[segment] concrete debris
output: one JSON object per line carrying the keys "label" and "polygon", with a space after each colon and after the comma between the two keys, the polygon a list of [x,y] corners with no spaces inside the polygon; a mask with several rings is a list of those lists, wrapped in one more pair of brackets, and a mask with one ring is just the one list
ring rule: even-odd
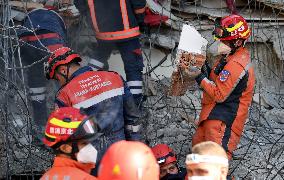
{"label": "concrete debris", "polygon": [[79,18],[80,14],[78,9],[77,9],[75,5],[71,5],[73,6],[62,7],[64,8],[58,9],[58,12],[62,18],[63,18],[65,23],[67,27],[71,27],[74,24],[75,25],[79,23]]}
{"label": "concrete debris", "polygon": [[276,122],[284,125],[284,109],[272,109],[265,113],[265,118],[268,119],[272,120]]}
{"label": "concrete debris", "polygon": [[[196,123],[196,122],[194,118],[195,117],[190,116],[187,114],[181,111],[178,111],[178,112],[181,116],[181,118],[185,120],[189,123],[192,123],[194,126]],[[196,125],[195,127],[197,127]]]}
{"label": "concrete debris", "polygon": [[[201,108],[201,96],[202,92],[195,83],[183,96],[176,97],[168,96],[167,91],[170,85],[170,77],[175,68],[175,50],[168,54],[169,50],[173,50],[179,41],[182,24],[186,21],[200,33],[207,40],[209,45],[213,43],[212,32],[215,18],[230,14],[223,0],[181,1],[180,7],[168,0],[164,0],[159,3],[153,0],[147,0],[148,7],[155,12],[170,17],[165,25],[151,31],[149,43],[157,45],[160,49],[143,45],[144,65],[144,93],[148,97],[143,106],[149,111],[149,115],[145,121],[143,135],[150,146],[160,143],[168,143],[178,155],[179,165],[184,166],[185,156],[190,152],[192,136],[195,132]],[[252,59],[258,70],[258,84],[249,115],[241,140],[231,162],[231,173],[238,179],[283,179],[284,155],[283,151],[284,143],[284,109],[284,93],[279,87],[273,88],[276,82],[283,85],[283,70],[279,69],[278,78],[265,79],[271,72],[282,65],[280,60],[284,60],[284,51],[283,46],[284,36],[280,33],[284,33],[284,15],[275,14],[268,8],[261,10],[250,8],[244,8],[240,14],[250,21],[252,36],[247,43],[251,48]],[[49,166],[52,155],[47,151],[29,143],[32,137],[25,132],[30,119],[21,119],[27,115],[23,109],[24,105],[18,105],[19,96],[16,105],[12,110],[19,109],[20,113],[11,112],[14,116],[9,117],[8,132],[5,125],[0,124],[0,147],[10,147],[0,151],[0,161],[12,163],[10,171],[14,173],[22,173],[23,169],[28,168],[37,171],[41,171]],[[91,27],[87,28],[88,22],[84,16],[81,23],[85,32],[79,33],[73,32],[71,42],[79,46],[77,51],[84,55],[84,63],[89,62],[96,41]],[[109,61],[111,70],[118,71],[124,78],[123,64],[119,54],[112,54]],[[22,16],[24,16],[22,2],[18,1],[10,1],[12,6],[12,17],[20,21]],[[49,111],[54,109],[53,105],[54,95],[59,87],[53,82],[49,82],[47,98]],[[267,5],[282,9],[284,3],[277,0],[256,0]],[[39,3],[28,3],[28,10],[41,5]],[[277,64],[273,61],[265,61],[272,58],[272,52],[277,58]],[[78,16],[78,11],[72,8],[70,12],[74,16]],[[195,45],[191,37],[187,37],[186,41]],[[49,0],[45,5],[54,5],[54,0]],[[237,7],[243,8],[244,4],[236,2]],[[267,68],[271,63],[275,63],[277,67]],[[6,122],[5,116],[1,116],[0,122]],[[10,142],[4,141],[7,136],[12,137]],[[6,169],[5,164],[0,163],[0,169]],[[266,72],[260,68],[262,62]],[[15,106],[15,102],[10,101],[11,106]],[[1,179],[5,172],[0,172]],[[76,44],[81,38],[80,45]],[[7,157],[6,152],[11,156]],[[39,165],[34,168],[34,164]]]}
{"label": "concrete debris", "polygon": [[[257,93],[253,96],[257,96],[253,99],[258,100],[258,101],[255,102],[261,103],[262,103],[262,105],[280,109],[284,109],[284,103],[283,98],[284,92],[283,90],[281,91],[275,89],[275,87],[268,87],[260,89],[261,94]],[[261,97],[261,102],[259,102],[259,100],[260,99],[256,97],[259,96]]]}
{"label": "concrete debris", "polygon": [[158,83],[156,81],[156,80],[149,76],[144,76],[144,84],[143,89],[144,87],[143,92],[143,94],[147,96],[155,96],[159,93],[157,91]]}
{"label": "concrete debris", "polygon": [[189,91],[183,96],[181,96],[181,99],[191,107],[192,109],[201,110],[201,97],[200,99],[202,92],[203,91],[197,90],[193,91]]}
{"label": "concrete debris", "polygon": [[55,0],[47,0],[45,4],[47,6],[54,6],[55,4]]}
{"label": "concrete debris", "polygon": [[217,2],[213,0],[214,1],[210,0],[203,0],[200,2],[200,6],[207,8],[213,9],[211,8],[218,9],[227,8],[226,2],[225,1],[221,1]]}
{"label": "concrete debris", "polygon": [[[173,4],[172,9],[186,13],[192,14],[196,14],[208,16],[212,18],[221,17],[225,16],[230,14],[230,12],[225,9],[222,10],[218,9],[214,9],[198,6],[191,5],[187,5],[182,7],[174,6]],[[270,20],[275,18],[275,17],[271,12],[270,10],[266,9],[262,11],[253,11],[249,9],[245,9],[244,11],[241,11],[240,15],[244,17],[244,18],[248,20],[261,21],[270,21]],[[284,15],[280,15],[276,17],[278,21],[283,21],[284,19]]]}
{"label": "concrete debris", "polygon": [[167,25],[173,27],[175,29],[180,29],[180,25],[181,19],[172,14],[171,11],[170,11],[166,9],[162,6],[153,0],[147,0],[147,4],[148,6],[152,11],[161,15],[168,16],[169,18],[166,22]]}
{"label": "concrete debris", "polygon": [[[281,0],[258,0],[256,1],[261,2],[267,6],[271,7],[272,8],[278,9],[280,10],[284,10],[284,2]],[[282,14],[284,14],[282,11],[279,12]]]}
{"label": "concrete debris", "polygon": [[176,96],[181,96],[185,94],[186,90],[191,86],[195,84],[194,78],[200,73],[201,68],[205,62],[206,46],[208,42],[205,38],[203,38],[199,32],[193,27],[189,25],[184,24],[181,34],[178,48],[175,62],[176,64],[176,68],[173,73],[171,77],[171,84],[169,92],[169,95]]}
{"label": "concrete debris", "polygon": [[[144,49],[145,54],[144,59],[144,63],[146,67],[145,69],[144,67],[144,73],[146,73],[151,70],[151,77],[155,79],[156,80],[162,80],[165,78],[169,78],[171,75],[174,69],[173,64],[173,58],[171,54],[170,53],[167,57],[166,54],[164,52],[158,49],[154,48],[150,49]],[[165,62],[164,60],[161,64],[161,60],[166,57]],[[113,59],[112,63],[113,62],[117,62],[117,59]],[[112,58],[108,61],[111,62]],[[154,67],[156,67],[155,69],[151,69]],[[118,71],[119,72],[122,70]]]}
{"label": "concrete debris", "polygon": [[18,10],[12,9],[11,10],[11,19],[14,19],[18,21],[23,21],[26,15],[24,12]]}
{"label": "concrete debris", "polygon": [[64,13],[62,12],[66,12],[69,16],[75,17],[78,17],[80,15],[79,10],[75,7],[77,6],[73,5],[71,6],[65,7],[58,10],[58,11]]}
{"label": "concrete debris", "polygon": [[23,12],[26,12],[24,11],[29,10],[27,11],[38,8],[42,8],[44,7],[43,4],[35,2],[29,2],[13,1],[9,1],[9,5],[14,9],[19,10]]}
{"label": "concrete debris", "polygon": [[260,105],[261,106],[263,106],[268,109],[268,108],[272,108],[271,107],[265,100],[263,96],[259,93],[255,93],[253,96],[253,102]]}
{"label": "concrete debris", "polygon": [[195,54],[187,52],[180,50],[178,50],[178,52],[176,61],[176,68],[173,72],[173,73],[171,77],[171,87],[170,85],[169,95],[176,96],[180,96],[184,95],[187,90],[192,86],[196,83],[195,82],[194,78],[200,73],[200,69],[201,69],[205,61],[206,57],[200,54]]}
{"label": "concrete debris", "polygon": [[168,49],[174,49],[176,45],[175,46],[176,42],[171,36],[168,36],[160,34],[151,34],[151,38],[153,41],[153,43],[163,48]]}

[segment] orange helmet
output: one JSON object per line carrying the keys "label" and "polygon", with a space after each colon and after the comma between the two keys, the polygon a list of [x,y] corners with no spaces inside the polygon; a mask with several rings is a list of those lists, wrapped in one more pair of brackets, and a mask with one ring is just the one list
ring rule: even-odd
{"label": "orange helmet", "polygon": [[238,15],[231,15],[221,18],[217,18],[215,21],[215,28],[213,32],[214,38],[214,39],[221,40],[225,40],[244,39],[248,39],[248,38],[250,35],[250,29],[246,21],[242,16]]}
{"label": "orange helmet", "polygon": [[49,56],[48,62],[45,62],[44,65],[44,71],[47,79],[53,79],[55,71],[56,68],[60,65],[68,64],[69,63],[73,61],[75,61],[80,62],[81,60],[80,56],[76,53],[71,50],[71,49],[67,47],[63,47],[54,51],[50,57]]}
{"label": "orange helmet", "polygon": [[159,167],[152,152],[150,148],[144,144],[140,142],[130,141],[124,141],[124,140],[115,143],[108,149],[102,159],[99,170],[98,175],[98,180],[159,180]]}
{"label": "orange helmet", "polygon": [[152,150],[154,154],[154,155],[156,158],[159,165],[166,165],[170,163],[176,162],[177,160],[175,153],[173,151],[168,145],[164,144],[158,144],[153,147],[152,146]]}
{"label": "orange helmet", "polygon": [[93,139],[98,137],[99,133],[98,132],[98,128],[93,118],[87,116],[80,112],[80,110],[72,107],[64,107],[58,109],[51,113],[48,120],[45,130],[45,136],[43,140],[44,144],[50,147],[55,148],[62,144],[69,142],[74,142],[83,139],[89,139],[93,140]]}

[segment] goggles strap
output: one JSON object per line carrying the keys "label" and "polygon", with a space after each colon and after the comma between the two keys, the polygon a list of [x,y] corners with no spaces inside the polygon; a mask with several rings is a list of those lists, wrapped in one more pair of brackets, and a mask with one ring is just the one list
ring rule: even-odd
{"label": "goggles strap", "polygon": [[79,150],[77,142],[72,142],[72,147],[71,158],[75,160],[77,160],[76,156],[74,155],[79,152]]}
{"label": "goggles strap", "polygon": [[59,147],[64,144],[66,144],[70,141],[65,141],[67,142],[60,142],[55,145],[52,147],[54,152],[57,154],[64,154],[70,156],[73,160],[77,160],[76,156],[74,155],[79,152],[79,150],[77,142],[72,142],[71,146],[72,148],[72,149],[71,153],[68,153],[61,151]]}
{"label": "goggles strap", "polygon": [[69,64],[65,65],[67,66],[67,71],[66,75],[64,74],[59,71],[55,72],[62,76],[65,80],[65,84],[63,86],[69,82],[71,80],[68,78],[70,70],[70,65]]}
{"label": "goggles strap", "polygon": [[229,45],[231,48],[232,49],[230,55],[234,54],[237,50],[238,48],[243,47],[244,47],[245,43],[244,39],[242,43],[240,46],[237,46],[237,41],[241,39],[237,39],[231,42],[230,43]]}

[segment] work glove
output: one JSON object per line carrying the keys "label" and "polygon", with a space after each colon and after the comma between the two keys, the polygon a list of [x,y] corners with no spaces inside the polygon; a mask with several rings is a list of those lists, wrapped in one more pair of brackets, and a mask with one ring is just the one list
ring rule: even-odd
{"label": "work glove", "polygon": [[141,33],[145,34],[149,34],[149,29],[147,25],[143,22],[141,22],[137,25],[139,25],[139,29]]}
{"label": "work glove", "polygon": [[201,69],[201,73],[205,74],[207,78],[209,78],[211,70],[211,66],[210,68],[208,61],[206,59],[205,62]]}
{"label": "work glove", "polygon": [[199,75],[197,75],[195,79],[198,84],[199,86],[201,82],[204,78],[209,78],[211,70],[211,69],[207,60],[206,60],[203,66],[202,67]]}

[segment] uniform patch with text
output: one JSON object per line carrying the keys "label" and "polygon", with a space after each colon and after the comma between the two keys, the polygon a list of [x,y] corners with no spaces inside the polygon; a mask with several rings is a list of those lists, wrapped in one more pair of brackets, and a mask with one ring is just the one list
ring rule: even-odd
{"label": "uniform patch with text", "polygon": [[226,70],[222,70],[220,74],[220,77],[219,78],[221,82],[225,82],[228,78],[230,74],[230,72]]}

